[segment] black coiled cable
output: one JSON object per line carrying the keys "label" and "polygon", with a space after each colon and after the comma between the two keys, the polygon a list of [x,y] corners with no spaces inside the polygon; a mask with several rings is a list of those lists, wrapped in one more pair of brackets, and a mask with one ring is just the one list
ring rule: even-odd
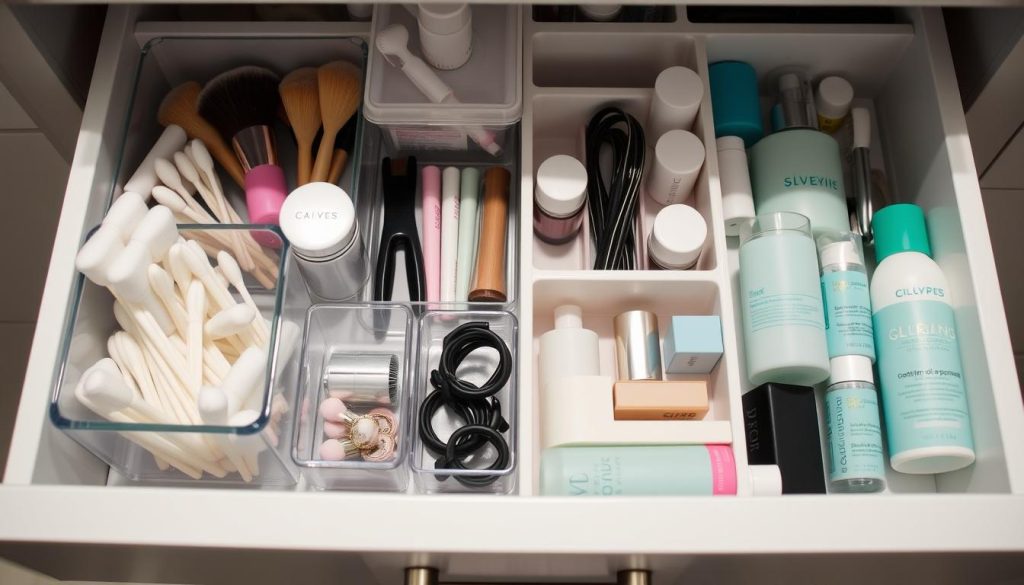
{"label": "black coiled cable", "polygon": [[[631,115],[616,107],[606,107],[592,117],[586,128],[586,165],[588,177],[588,212],[595,253],[594,270],[626,270],[636,268],[635,250],[636,242],[635,224],[640,187],[645,163],[645,140],[642,125]],[[605,181],[600,165],[602,149],[606,146],[611,147],[612,163],[610,181]]]}
{"label": "black coiled cable", "polygon": [[[419,436],[427,448],[436,458],[435,469],[468,469],[463,460],[489,443],[496,449],[498,456],[486,469],[504,469],[511,460],[510,447],[502,434],[511,428],[501,413],[501,403],[495,396],[507,383],[511,375],[513,364],[511,352],[501,337],[491,330],[487,322],[469,322],[458,327],[445,336],[438,367],[430,373],[430,382],[435,389],[424,400],[419,409]],[[458,378],[456,372],[463,360],[476,350],[488,346],[498,351],[499,361],[498,366],[485,383],[480,386]],[[432,426],[433,415],[442,407],[448,407],[464,424],[452,434],[447,443],[441,440]],[[501,474],[472,475],[455,475],[455,480],[468,487],[481,487],[495,483]],[[439,481],[447,480],[447,476],[438,474]]]}

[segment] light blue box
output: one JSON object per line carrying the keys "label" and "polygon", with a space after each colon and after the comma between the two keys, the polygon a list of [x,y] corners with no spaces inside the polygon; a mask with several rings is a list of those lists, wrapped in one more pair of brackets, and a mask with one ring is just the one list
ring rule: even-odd
{"label": "light blue box", "polygon": [[718,316],[672,316],[664,342],[664,361],[666,374],[707,374],[711,372],[720,359],[724,350],[723,343],[721,321]]}

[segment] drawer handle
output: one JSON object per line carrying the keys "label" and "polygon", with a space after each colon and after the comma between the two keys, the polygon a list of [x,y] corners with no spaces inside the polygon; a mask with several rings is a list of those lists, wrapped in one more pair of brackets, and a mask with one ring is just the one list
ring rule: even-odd
{"label": "drawer handle", "polygon": [[[436,568],[424,567],[410,567],[405,569],[405,585],[442,585],[439,579],[439,573]],[[624,570],[617,573],[617,585],[652,585],[653,580],[651,571],[632,569],[634,570]],[[552,583],[547,584],[541,583],[531,583],[531,585],[556,585]]]}

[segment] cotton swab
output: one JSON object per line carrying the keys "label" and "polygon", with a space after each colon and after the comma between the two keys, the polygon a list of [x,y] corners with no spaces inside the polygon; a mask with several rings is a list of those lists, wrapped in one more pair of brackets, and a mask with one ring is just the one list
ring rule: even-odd
{"label": "cotton swab", "polygon": [[177,286],[180,294],[183,297],[187,294],[187,290],[192,279],[192,275],[190,270],[184,257],[184,244],[180,243],[175,243],[169,251],[166,263],[169,271]]}
{"label": "cotton swab", "polygon": [[[136,382],[144,400],[155,407],[161,408],[166,412],[170,411],[169,405],[164,402],[162,397],[157,390],[143,356],[141,350],[125,331],[114,332],[108,340],[108,352],[122,373],[129,374]],[[129,342],[122,338],[128,337]]]}
{"label": "cotton swab", "polygon": [[[254,475],[259,475],[259,453],[266,448],[257,434],[247,435],[237,435],[231,435],[230,440],[238,449],[242,458]],[[254,410],[243,410],[231,415],[228,422],[231,426],[240,427],[251,425],[259,418],[259,413]]]}
{"label": "cotton swab", "polygon": [[[237,290],[242,297],[245,303],[253,309],[259,316],[259,309],[245,284],[244,279],[239,266],[232,256],[222,251],[217,256],[218,267],[220,271],[231,285]],[[254,326],[263,343],[269,342],[269,331],[261,316],[254,321]]]}
{"label": "cotton swab", "polygon": [[124,184],[124,191],[129,191],[148,196],[152,188],[157,182],[157,177],[153,168],[154,161],[159,158],[165,157],[182,148],[187,141],[187,136],[184,130],[176,125],[168,125],[130,179]]}
{"label": "cotton swab", "polygon": [[[227,224],[233,223],[225,207],[227,203],[221,199],[216,197],[205,184],[199,172],[191,158],[184,152],[176,152],[174,156],[174,163],[181,175],[195,185],[200,195],[210,207],[218,223]],[[239,255],[239,260],[246,269],[251,272],[256,268],[248,246],[238,231],[232,230],[230,235],[234,243],[232,250]]]}
{"label": "cotton swab", "polygon": [[169,249],[178,240],[179,236],[173,212],[165,206],[157,205],[150,209],[138,224],[129,239],[129,245],[133,242],[139,242],[145,245],[149,252],[152,262],[162,261]]}
{"label": "cotton swab", "polygon": [[201,388],[203,383],[203,365],[204,327],[203,322],[206,312],[206,292],[201,282],[193,281],[188,290],[186,303],[188,318],[187,341],[189,371],[192,381],[193,387],[197,389]]}
{"label": "cotton swab", "polygon": [[228,397],[229,415],[232,415],[240,411],[248,404],[253,393],[261,386],[264,379],[267,357],[266,351],[259,348],[251,347],[240,355],[221,384],[221,388]]}
{"label": "cotton swab", "polygon": [[222,310],[210,317],[203,326],[203,330],[208,337],[216,340],[240,334],[250,327],[257,318],[257,312],[247,304],[237,304],[231,307]]}
{"label": "cotton swab", "polygon": [[124,242],[118,229],[113,226],[101,226],[84,244],[76,256],[75,264],[77,269],[81,272],[91,281],[100,286],[108,286],[107,270],[112,262],[124,250]]}
{"label": "cotton swab", "polygon": [[[228,412],[229,406],[229,401],[225,393],[219,388],[206,386],[201,389],[197,401],[200,414],[205,424],[216,425],[228,425],[229,416]],[[218,445],[232,465],[238,470],[244,481],[248,482],[252,480],[253,475],[243,457],[239,455],[225,437],[218,436],[214,438]]]}
{"label": "cotton swab", "polygon": [[155,294],[159,298],[170,315],[179,335],[186,337],[188,333],[188,317],[186,310],[177,294],[174,281],[168,272],[156,264],[151,264],[148,269],[149,282]]}
{"label": "cotton swab", "polygon": [[131,241],[109,264],[106,273],[106,284],[117,297],[144,310],[150,314],[164,334],[171,334],[174,330],[174,324],[170,316],[156,297],[149,284],[148,267],[151,262],[149,247],[142,241]]}
{"label": "cotton swab", "polygon": [[190,189],[184,183],[176,167],[171,161],[166,158],[159,158],[154,163],[154,168],[158,178],[162,184],[170,188],[180,195],[186,200],[191,200],[194,189]]}
{"label": "cotton swab", "polygon": [[123,242],[127,242],[137,226],[149,210],[142,195],[131,191],[126,191],[114,200],[102,221],[102,225],[111,227],[117,230]]}

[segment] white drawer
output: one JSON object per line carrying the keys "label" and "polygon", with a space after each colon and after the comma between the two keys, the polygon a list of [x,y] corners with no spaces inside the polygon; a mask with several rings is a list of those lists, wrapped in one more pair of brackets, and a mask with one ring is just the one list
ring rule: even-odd
{"label": "white drawer", "polygon": [[[76,568],[82,556],[113,560],[129,551],[161,554],[161,581],[211,580],[217,569],[199,574],[172,566],[188,556],[180,547],[200,547],[215,566],[247,559],[251,582],[280,582],[280,574],[251,570],[286,553],[260,558],[244,550],[308,551],[304,582],[368,568],[380,582],[397,581],[401,566],[431,564],[453,578],[482,580],[485,576],[606,579],[620,568],[649,567],[666,575],[710,578],[770,569],[774,575],[795,575],[826,562],[829,553],[892,553],[1024,551],[1024,417],[974,165],[941,16],[937,9],[909,9],[907,25],[702,25],[685,22],[646,25],[541,23],[524,16],[524,103],[521,193],[533,193],[532,170],[550,153],[575,148],[577,137],[554,131],[586,120],[594,105],[611,100],[643,113],[655,74],[669,64],[691,64],[706,79],[708,61],[738,58],[751,61],[762,73],[784,63],[801,62],[813,74],[844,72],[862,95],[871,96],[894,199],[922,204],[932,225],[946,235],[933,246],[954,290],[979,458],[973,468],[941,477],[900,481],[890,476],[891,492],[874,496],[791,496],[755,499],[743,483],[738,498],[657,498],[563,499],[536,497],[540,447],[534,342],[551,325],[551,307],[575,294],[586,312],[606,316],[630,298],[664,312],[685,307],[722,315],[727,355],[714,380],[714,417],[730,422],[740,475],[746,471],[737,326],[733,300],[734,254],[718,226],[697,272],[598,273],[570,269],[572,260],[550,258],[531,242],[532,199],[523,196],[519,216],[523,244],[519,252],[521,368],[519,495],[503,497],[427,496],[107,486],[107,467],[50,426],[46,411],[75,272],[72,260],[87,229],[99,221],[111,192],[141,40],[148,35],[208,35],[369,36],[366,23],[149,23],[136,30],[138,8],[110,7],[62,213],[0,500],[0,540],[41,544],[0,551],[46,568],[48,550]],[[717,227],[722,216],[715,154],[711,149],[698,186],[698,208]],[[900,559],[858,564],[857,579],[897,580]],[[129,569],[103,568],[88,576],[128,579]],[[696,133],[711,135],[711,113],[703,106]],[[42,543],[87,544],[87,556]],[[945,567],[971,558],[951,557],[935,561]],[[992,562],[988,571],[1008,570],[1009,563]]]}

